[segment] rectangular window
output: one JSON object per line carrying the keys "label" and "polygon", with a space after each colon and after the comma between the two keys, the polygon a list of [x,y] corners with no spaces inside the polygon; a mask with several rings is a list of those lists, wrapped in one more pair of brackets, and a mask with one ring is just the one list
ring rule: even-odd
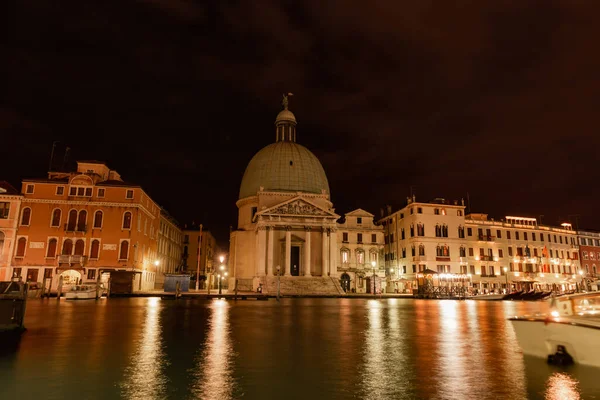
{"label": "rectangular window", "polygon": [[400,219],[403,219],[404,218],[404,214],[402,213],[400,213]]}
{"label": "rectangular window", "polygon": [[26,187],[26,194],[33,194],[34,192],[34,185],[32,184],[27,184]]}
{"label": "rectangular window", "polygon": [[538,257],[538,249],[536,248],[534,248],[534,257]]}
{"label": "rectangular window", "polygon": [[534,231],[532,234],[532,241],[536,241],[536,235]]}
{"label": "rectangular window", "polygon": [[467,234],[468,236],[472,236],[472,228],[467,228]]}
{"label": "rectangular window", "polygon": [[77,190],[77,196],[83,197],[85,194],[85,188],[83,187],[78,187]]}
{"label": "rectangular window", "polygon": [[20,268],[13,268],[13,278],[16,278],[21,277],[22,272],[22,268],[18,267]]}
{"label": "rectangular window", "polygon": [[508,231],[506,232],[507,238],[508,239],[510,240],[511,238],[511,231]]}
{"label": "rectangular window", "polygon": [[8,202],[0,202],[0,219],[7,219],[9,215],[10,207],[10,203]]}
{"label": "rectangular window", "polygon": [[64,188],[66,187],[62,186],[57,186],[56,189],[56,195],[61,196],[64,194]]}
{"label": "rectangular window", "polygon": [[512,247],[508,247],[508,253],[509,257],[512,257],[513,255],[513,249]]}
{"label": "rectangular window", "polygon": [[394,235],[393,232],[390,236],[390,243],[394,243]]}
{"label": "rectangular window", "polygon": [[563,243],[562,236],[559,236],[559,241],[561,245]]}
{"label": "rectangular window", "polygon": [[401,239],[404,240],[405,238],[405,233],[404,228],[401,228]]}
{"label": "rectangular window", "polygon": [[471,275],[475,275],[475,267],[474,265],[470,265],[469,268],[469,272]]}
{"label": "rectangular window", "polygon": [[515,231],[515,240],[520,240],[520,236],[518,231]]}
{"label": "rectangular window", "polygon": [[423,212],[421,207],[418,207],[417,209],[417,213],[420,214],[424,213]]}
{"label": "rectangular window", "polygon": [[498,249],[498,256],[499,258],[503,258],[503,249]]}
{"label": "rectangular window", "polygon": [[362,233],[358,233],[357,236],[357,241],[358,243],[362,243],[363,242]]}
{"label": "rectangular window", "polygon": [[402,268],[403,274],[406,274],[407,272],[407,267],[404,265]]}
{"label": "rectangular window", "polygon": [[90,280],[95,280],[96,276],[96,270],[94,269],[88,269],[87,275],[87,279]]}
{"label": "rectangular window", "polygon": [[371,241],[372,243],[376,243],[377,241],[376,234],[372,234],[371,237]]}
{"label": "rectangular window", "polygon": [[544,242],[544,237],[543,233],[540,233],[540,241],[543,242]]}
{"label": "rectangular window", "polygon": [[554,235],[554,243],[557,243],[557,237],[558,236]]}
{"label": "rectangular window", "polygon": [[91,187],[87,187],[86,189],[85,187],[85,196],[87,197],[91,197],[92,195],[92,189]]}
{"label": "rectangular window", "polygon": [[526,240],[527,242],[528,238],[527,232],[524,232],[523,234],[525,242]]}
{"label": "rectangular window", "polygon": [[480,250],[479,253],[480,257],[481,257],[483,258],[485,254],[484,253],[484,249],[482,248],[478,249]]}
{"label": "rectangular window", "polygon": [[27,273],[27,277],[26,281],[29,282],[37,282],[38,280],[38,274],[39,270],[36,268],[28,268]]}
{"label": "rectangular window", "polygon": [[105,196],[105,188],[98,188],[97,195],[97,197],[102,198],[106,197]]}
{"label": "rectangular window", "polygon": [[44,271],[44,279],[51,279],[52,277],[53,269],[51,268],[45,268]]}
{"label": "rectangular window", "polygon": [[474,256],[474,250],[473,248],[469,248],[469,256],[472,257]]}
{"label": "rectangular window", "polygon": [[415,273],[416,273],[416,265],[412,265],[412,272]]}
{"label": "rectangular window", "polygon": [[77,194],[77,188],[75,187],[70,187],[69,194],[69,196],[76,196]]}
{"label": "rectangular window", "polygon": [[134,197],[134,191],[130,189],[129,188],[126,192],[126,199],[133,199]]}
{"label": "rectangular window", "polygon": [[348,234],[347,232],[343,232],[342,235],[343,237],[342,241],[346,243],[348,242]]}
{"label": "rectangular window", "polygon": [[357,217],[357,224],[362,224],[362,218],[361,217]]}
{"label": "rectangular window", "polygon": [[502,238],[502,233],[501,235],[502,231],[501,230],[497,230],[497,238],[500,239]]}

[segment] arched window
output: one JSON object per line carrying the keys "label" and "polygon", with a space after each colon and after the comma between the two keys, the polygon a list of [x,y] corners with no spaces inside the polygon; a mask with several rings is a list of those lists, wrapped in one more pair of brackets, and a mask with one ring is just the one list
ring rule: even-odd
{"label": "arched window", "polygon": [[442,225],[441,229],[442,237],[448,237],[448,227],[445,223],[444,225]]}
{"label": "arched window", "polygon": [[128,258],[129,246],[129,242],[125,240],[123,242],[122,240],[120,247],[119,260],[127,260]]}
{"label": "arched window", "polygon": [[79,213],[77,225],[77,230],[80,231],[86,231],[86,225],[87,215],[87,211],[83,210],[82,209]]}
{"label": "arched window", "polygon": [[77,255],[82,256],[84,253],[85,242],[82,239],[78,239],[75,244],[74,255]]}
{"label": "arched window", "polygon": [[378,260],[378,254],[376,250],[372,249],[370,252],[370,262],[375,261],[377,264]]}
{"label": "arched window", "polygon": [[49,258],[54,258],[56,257],[57,245],[57,239],[55,238],[51,238],[48,243],[48,245],[46,257]]}
{"label": "arched window", "polygon": [[102,228],[103,217],[103,213],[101,210],[97,210],[94,215],[94,219],[93,228]]}
{"label": "arched window", "polygon": [[16,256],[19,257],[24,257],[26,248],[27,240],[26,238],[22,237],[18,239],[16,252]]}
{"label": "arched window", "polygon": [[77,210],[73,209],[69,211],[69,215],[67,225],[67,231],[75,231],[77,223],[77,218],[78,214]]}
{"label": "arched window", "polygon": [[90,257],[90,259],[98,259],[99,257],[99,250],[100,242],[97,240],[93,240],[91,244]]}
{"label": "arched window", "polygon": [[449,257],[449,247],[446,245],[442,246],[437,246],[436,251],[438,257]]}
{"label": "arched window", "polygon": [[586,264],[585,267],[586,273],[589,274],[589,265]]}
{"label": "arched window", "polygon": [[460,249],[460,257],[466,257],[466,251],[465,247],[461,246]]}
{"label": "arched window", "polygon": [[349,263],[349,260],[350,252],[348,249],[344,248],[341,251],[341,260],[343,264],[345,264]]}
{"label": "arched window", "polygon": [[51,223],[51,227],[58,227],[60,226],[61,216],[61,209],[57,209],[59,208],[53,210]]}
{"label": "arched window", "polygon": [[357,249],[356,252],[356,256],[357,264],[361,265],[365,263],[365,254],[363,250],[361,249]]}
{"label": "arched window", "polygon": [[1,259],[3,253],[4,241],[5,235],[1,230],[0,233],[0,257]]}
{"label": "arched window", "polygon": [[435,236],[437,237],[441,237],[442,235],[442,229],[440,225],[438,224],[436,224],[435,229]]}
{"label": "arched window", "polygon": [[419,247],[419,256],[424,256],[425,254],[425,248],[423,244],[420,244]]}
{"label": "arched window", "polygon": [[31,208],[27,207],[23,209],[21,219],[21,225],[24,226],[28,226],[30,225],[31,213]]}
{"label": "arched window", "polygon": [[425,236],[424,231],[424,225],[421,223],[420,222],[417,226],[417,235],[420,236]]}
{"label": "arched window", "polygon": [[73,244],[71,240],[70,239],[66,239],[63,243],[62,255],[71,255],[73,251]]}
{"label": "arched window", "polygon": [[132,216],[131,212],[127,211],[128,212],[125,212],[123,216],[122,229],[131,229],[131,220]]}
{"label": "arched window", "polygon": [[414,237],[414,224],[411,224],[410,227],[410,237]]}
{"label": "arched window", "polygon": [[465,233],[464,228],[463,226],[459,226],[458,229],[458,236],[459,238],[463,238],[465,237]]}

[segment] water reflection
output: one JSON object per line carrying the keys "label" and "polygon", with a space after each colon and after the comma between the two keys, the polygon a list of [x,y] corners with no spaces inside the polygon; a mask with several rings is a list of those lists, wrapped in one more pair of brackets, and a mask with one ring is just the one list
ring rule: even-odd
{"label": "water reflection", "polygon": [[158,298],[148,298],[147,301],[145,319],[143,325],[143,331],[135,349],[129,360],[129,364],[124,373],[124,381],[121,386],[126,398],[131,399],[150,399],[161,398],[165,396],[166,385],[167,381],[162,372],[162,368],[166,366],[163,353],[163,345],[160,333],[160,316],[161,300]]}
{"label": "water reflection", "polygon": [[578,382],[565,373],[555,373],[550,376],[547,382],[547,388],[545,394],[547,400],[579,400],[580,398],[578,386]]}
{"label": "water reflection", "polygon": [[232,376],[233,364],[233,350],[230,335],[229,311],[230,305],[224,300],[214,300],[211,305],[211,313],[208,322],[208,336],[203,350],[197,355],[196,360],[195,381],[192,385],[191,390],[192,394],[197,398],[204,399],[218,399],[223,400],[232,398],[234,384],[234,380]]}

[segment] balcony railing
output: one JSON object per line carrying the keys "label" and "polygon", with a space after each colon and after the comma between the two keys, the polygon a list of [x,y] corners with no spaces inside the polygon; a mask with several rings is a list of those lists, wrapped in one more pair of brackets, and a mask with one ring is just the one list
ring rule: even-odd
{"label": "balcony railing", "polygon": [[67,264],[71,265],[75,264],[84,265],[87,263],[88,256],[79,255],[60,255],[59,258],[59,264]]}
{"label": "balcony railing", "polygon": [[64,226],[64,231],[67,232],[87,232],[87,224],[82,224],[74,225],[74,226],[67,223],[65,223]]}
{"label": "balcony railing", "polygon": [[491,235],[478,235],[478,240],[481,241],[494,241],[495,239],[495,237]]}

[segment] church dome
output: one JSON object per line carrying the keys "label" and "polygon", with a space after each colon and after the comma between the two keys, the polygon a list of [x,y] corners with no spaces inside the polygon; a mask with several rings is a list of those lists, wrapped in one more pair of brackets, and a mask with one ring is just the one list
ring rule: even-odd
{"label": "church dome", "polygon": [[263,191],[300,192],[320,194],[324,192],[329,195],[329,187],[327,177],[321,164],[315,155],[305,147],[292,141],[279,141],[263,148],[252,158],[247,167],[242,180],[239,196],[240,199],[256,195],[262,186]]}

